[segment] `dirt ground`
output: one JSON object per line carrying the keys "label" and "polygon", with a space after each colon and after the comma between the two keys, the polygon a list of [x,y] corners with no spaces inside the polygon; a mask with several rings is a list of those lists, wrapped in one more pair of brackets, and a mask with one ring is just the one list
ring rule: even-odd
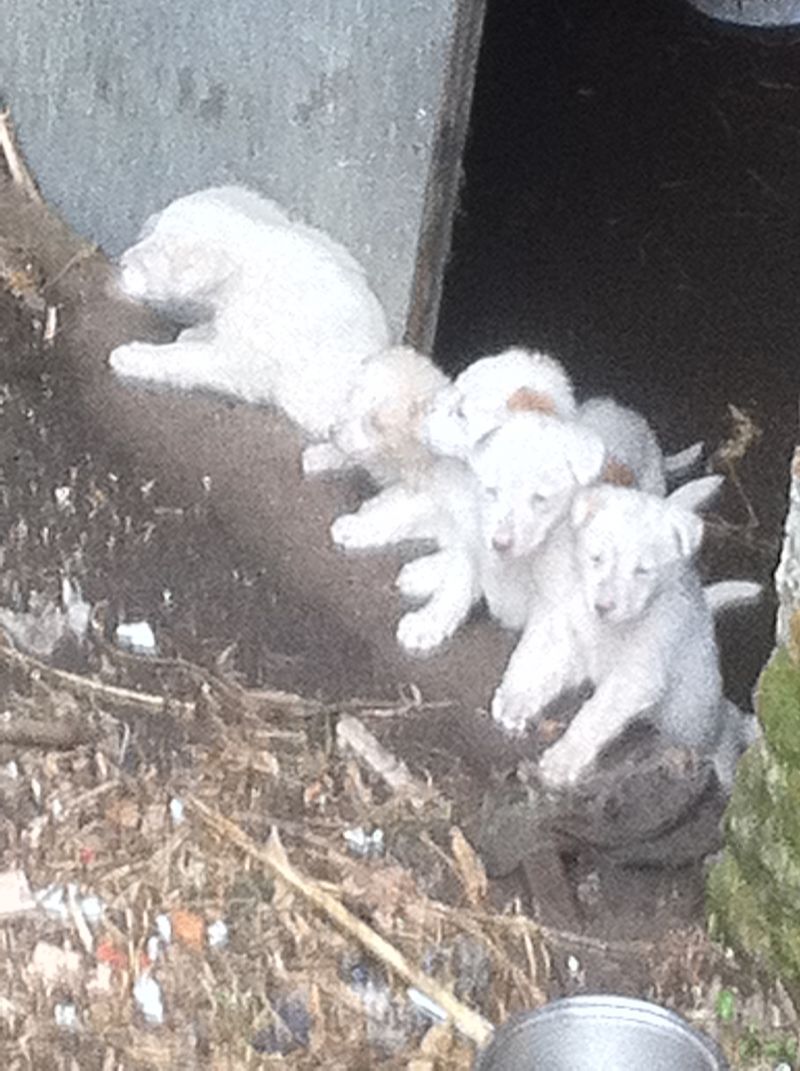
{"label": "dirt ground", "polygon": [[[296,870],[492,1024],[560,994],[599,990],[647,996],[675,1008],[721,1040],[734,1065],[767,1069],[787,1059],[798,1021],[789,997],[707,940],[702,900],[704,860],[717,845],[722,802],[704,767],[633,737],[581,798],[542,801],[525,778],[539,741],[513,750],[484,714],[512,640],[478,615],[444,654],[421,662],[401,657],[391,636],[401,606],[391,587],[401,555],[346,560],[328,546],[329,520],[364,490],[354,483],[298,479],[298,436],[277,415],[218,399],[156,394],[116,383],[104,367],[110,347],[129,337],[168,337],[171,329],[112,296],[103,259],[6,185],[0,191],[0,612],[27,626],[28,653],[0,644],[0,870],[20,869],[41,902],[0,918],[0,1052],[8,1068],[369,1067],[467,1068],[481,1024],[453,1033],[409,998],[408,980],[335,924],[304,887],[276,879],[274,829]],[[626,61],[620,23],[569,0],[528,26],[544,53],[579,57],[565,87],[546,80],[527,90],[522,55],[503,46],[523,25],[516,3],[490,11],[464,203],[437,346],[448,368],[512,340],[546,345],[581,369],[585,390],[612,389],[645,409],[672,448],[703,437],[714,447],[729,435],[728,401],[750,408],[765,435],[736,468],[745,498],[732,489],[714,521],[704,564],[707,575],[770,576],[778,546],[786,462],[795,437],[796,379],[789,369],[792,297],[768,272],[785,304],[769,332],[736,287],[748,272],[717,236],[731,212],[756,245],[782,249],[793,224],[773,206],[757,215],[726,186],[733,155],[749,155],[724,124],[755,110],[746,130],[757,139],[767,58],[747,67],[749,83],[692,22],[677,47],[669,25],[650,20],[635,43],[679,64],[710,53],[725,93],[703,84],[711,124],[727,147],[704,182],[653,193],[626,156],[607,153],[602,116],[626,98],[634,157],[653,122]],[[728,691],[744,704],[770,641],[772,606],[731,616],[721,638]],[[348,713],[408,765],[416,786],[411,800],[340,742]],[[59,610],[65,575],[91,607],[87,635],[78,639]],[[117,625],[139,620],[155,631],[156,652],[130,653],[115,640]],[[493,167],[479,161],[498,113],[515,133]],[[681,144],[679,116],[701,113],[651,92],[662,126]],[[163,1022],[146,1017],[134,986],[155,981],[163,998]],[[535,127],[501,95],[512,91],[553,122]],[[575,169],[561,145],[582,141],[586,163]],[[59,307],[55,338],[43,342],[48,304]],[[753,503],[762,525],[747,529],[745,501]],[[601,63],[604,48],[618,57],[619,71]]]}

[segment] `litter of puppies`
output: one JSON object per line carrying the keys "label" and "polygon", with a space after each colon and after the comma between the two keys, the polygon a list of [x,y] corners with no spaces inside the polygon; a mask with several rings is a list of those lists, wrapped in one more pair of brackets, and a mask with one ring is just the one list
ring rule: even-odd
{"label": "litter of puppies", "polygon": [[476,361],[450,383],[428,358],[407,348],[390,348],[386,322],[361,270],[349,254],[325,235],[289,218],[277,205],[237,186],[204,190],[179,199],[147,223],[140,239],[121,259],[120,286],[131,298],[174,309],[204,310],[175,342],[159,346],[134,342],[113,350],[109,364],[121,376],[178,387],[216,390],[250,402],[277,404],[313,439],[301,461],[307,476],[362,467],[379,488],[356,512],[335,518],[330,537],[345,551],[361,551],[413,540],[433,544],[433,550],[403,565],[396,586],[415,607],[402,616],[396,633],[400,645],[412,654],[427,654],[452,638],[481,598],[499,624],[522,635],[491,703],[491,717],[509,733],[524,733],[563,691],[588,683],[594,688],[565,734],[544,753],[539,772],[550,788],[566,788],[580,780],[605,748],[632,723],[647,718],[670,740],[712,758],[721,785],[728,789],[739,753],[756,736],[755,719],[738,711],[722,694],[713,619],[715,607],[752,600],[754,585],[731,586],[707,597],[694,564],[704,531],[697,512],[718,489],[721,478],[695,479],[667,496],[665,491],[700,465],[704,447],[697,443],[665,458],[647,419],[608,397],[578,401],[568,373],[554,357],[517,347]]}

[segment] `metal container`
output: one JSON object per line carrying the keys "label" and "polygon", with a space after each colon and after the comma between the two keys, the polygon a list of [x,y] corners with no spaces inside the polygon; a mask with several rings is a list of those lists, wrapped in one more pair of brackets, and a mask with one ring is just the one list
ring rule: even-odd
{"label": "metal container", "polygon": [[800,23],[800,0],[688,0],[691,5],[710,17],[726,22],[749,27],[774,28],[794,26]]}
{"label": "metal container", "polygon": [[648,1071],[728,1071],[728,1066],[716,1044],[692,1028],[677,1014],[647,1002],[623,997],[598,995],[573,997],[556,1001],[536,1011],[513,1018],[497,1031],[491,1043],[478,1057],[473,1071],[629,1071],[642,1068]]}

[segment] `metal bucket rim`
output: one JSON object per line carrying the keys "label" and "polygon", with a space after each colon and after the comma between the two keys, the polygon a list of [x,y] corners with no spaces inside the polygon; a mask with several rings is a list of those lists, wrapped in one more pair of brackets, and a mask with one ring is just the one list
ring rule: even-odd
{"label": "metal bucket rim", "polygon": [[683,1036],[706,1056],[716,1061],[717,1071],[729,1071],[729,1067],[721,1050],[714,1040],[696,1029],[676,1012],[649,1001],[610,994],[584,994],[571,997],[558,998],[535,1010],[518,1013],[510,1017],[495,1033],[488,1046],[479,1053],[474,1071],[492,1071],[491,1060],[499,1055],[501,1047],[512,1037],[528,1028],[529,1024],[568,1013],[575,1013],[582,1018],[592,1018],[599,1024],[604,1019],[619,1022],[643,1023],[653,1026],[678,1028]]}

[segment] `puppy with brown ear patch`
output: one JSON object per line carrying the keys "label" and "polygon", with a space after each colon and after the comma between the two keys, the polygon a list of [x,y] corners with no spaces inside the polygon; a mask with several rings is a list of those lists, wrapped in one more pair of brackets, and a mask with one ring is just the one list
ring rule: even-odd
{"label": "puppy with brown ear patch", "polygon": [[511,415],[521,412],[536,412],[568,420],[576,414],[576,405],[570,380],[560,362],[544,353],[518,348],[512,348],[495,355],[479,359],[466,368],[454,381],[438,392],[423,423],[423,437],[432,450],[442,455],[467,459],[480,441],[503,424]]}

